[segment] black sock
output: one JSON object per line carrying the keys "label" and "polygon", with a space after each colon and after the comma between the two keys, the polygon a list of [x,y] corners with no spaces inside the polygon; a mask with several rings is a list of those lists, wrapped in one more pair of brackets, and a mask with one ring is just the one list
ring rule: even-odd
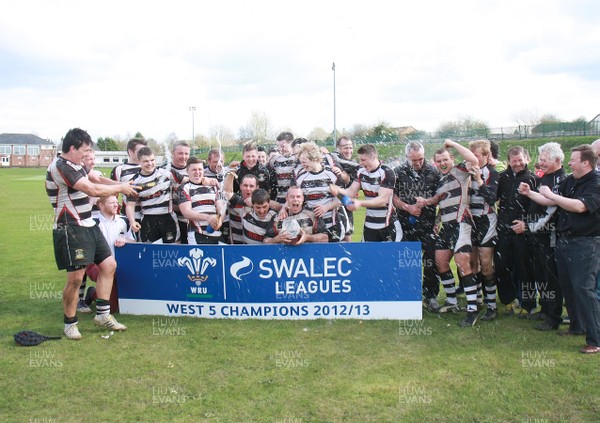
{"label": "black sock", "polygon": [[64,323],[67,324],[73,324],[78,322],[78,319],[76,314],[75,316],[70,318],[65,315],[64,316]]}

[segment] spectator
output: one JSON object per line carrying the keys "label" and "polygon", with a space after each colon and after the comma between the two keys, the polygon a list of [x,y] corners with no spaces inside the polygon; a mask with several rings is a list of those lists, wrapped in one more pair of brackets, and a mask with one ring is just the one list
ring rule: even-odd
{"label": "spectator", "polygon": [[535,292],[535,282],[533,274],[532,252],[530,248],[529,235],[525,230],[525,222],[531,200],[518,192],[518,187],[521,182],[528,184],[531,188],[535,188],[535,175],[528,170],[528,155],[523,147],[517,146],[509,149],[508,154],[508,168],[500,174],[497,194],[498,202],[498,241],[495,253],[494,261],[498,284],[498,292],[501,303],[505,305],[505,315],[516,315],[519,304],[518,298],[521,298],[521,310],[519,314],[525,317],[536,308]]}
{"label": "spectator", "polygon": [[558,193],[554,193],[548,186],[541,186],[539,192],[535,192],[525,183],[520,184],[519,191],[541,205],[548,206],[558,206],[557,238],[556,251],[557,267],[567,305],[570,321],[569,331],[561,334],[574,335],[586,333],[586,345],[579,350],[586,354],[595,354],[600,352],[600,305],[598,301],[596,282],[600,264],[600,173],[596,172],[597,158],[590,144],[572,148],[569,164],[573,172],[558,187]]}

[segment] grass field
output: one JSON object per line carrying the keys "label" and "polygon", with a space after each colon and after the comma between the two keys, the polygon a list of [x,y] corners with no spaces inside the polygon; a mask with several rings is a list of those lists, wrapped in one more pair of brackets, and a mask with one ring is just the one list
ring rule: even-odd
{"label": "grass field", "polygon": [[259,321],[213,320],[140,316],[118,316],[130,329],[103,340],[106,331],[94,328],[90,314],[80,318],[83,341],[49,341],[32,348],[17,347],[11,335],[26,328],[48,335],[59,335],[62,331],[61,293],[66,275],[55,268],[51,239],[52,213],[43,187],[44,169],[0,169],[0,258],[0,422],[160,422],[472,422],[598,422],[600,414],[600,357],[582,355],[576,350],[585,343],[583,337],[564,337],[532,330],[533,323],[503,316],[492,322],[480,322],[473,328],[461,329],[457,324],[463,315],[425,315],[422,321]]}

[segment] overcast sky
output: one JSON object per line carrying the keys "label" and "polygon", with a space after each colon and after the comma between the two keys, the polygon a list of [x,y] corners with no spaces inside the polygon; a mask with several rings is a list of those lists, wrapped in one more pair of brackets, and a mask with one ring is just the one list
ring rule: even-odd
{"label": "overcast sky", "polygon": [[254,110],[268,115],[274,130],[290,129],[298,136],[306,136],[316,127],[333,131],[333,61],[336,65],[337,130],[351,130],[356,124],[371,125],[384,121],[393,126],[410,126],[432,132],[443,122],[467,115],[494,127],[515,125],[515,116],[550,113],[568,121],[582,116],[590,120],[600,112],[600,2],[596,0],[364,1],[262,1],[258,0],[222,1],[32,1],[3,1],[0,16],[0,132],[32,133],[58,141],[71,126],[85,128],[93,137],[126,137],[138,132],[163,142],[172,132],[180,139],[191,139],[192,117],[189,106],[195,106],[195,132],[207,135],[211,126],[224,125],[236,135]]}

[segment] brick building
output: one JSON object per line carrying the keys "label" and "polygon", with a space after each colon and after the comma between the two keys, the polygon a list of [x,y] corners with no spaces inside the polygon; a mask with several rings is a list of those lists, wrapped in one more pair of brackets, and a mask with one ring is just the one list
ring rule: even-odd
{"label": "brick building", "polygon": [[44,139],[32,134],[16,134],[2,133],[0,136],[0,159],[2,167],[47,167],[52,161],[57,153],[57,147],[51,140]]}

